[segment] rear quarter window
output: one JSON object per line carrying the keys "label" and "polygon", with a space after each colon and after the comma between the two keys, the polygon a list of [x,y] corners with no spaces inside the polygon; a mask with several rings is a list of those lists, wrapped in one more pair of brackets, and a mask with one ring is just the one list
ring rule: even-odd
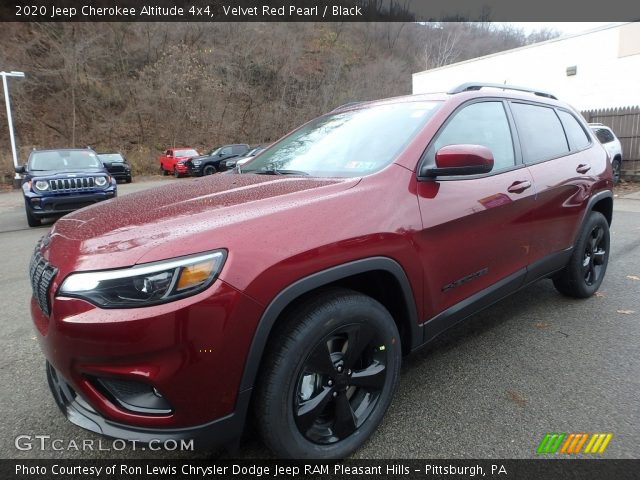
{"label": "rear quarter window", "polygon": [[615,138],[611,131],[605,128],[596,128],[594,131],[599,141],[603,144],[609,143],[613,141],[614,141]]}
{"label": "rear quarter window", "polygon": [[513,102],[511,106],[521,143],[525,162],[532,163],[552,159],[569,153],[569,148],[563,127],[554,109],[550,107]]}
{"label": "rear quarter window", "polygon": [[577,151],[586,148],[590,143],[589,138],[580,124],[574,116],[568,112],[559,110],[558,115],[562,121],[571,151]]}

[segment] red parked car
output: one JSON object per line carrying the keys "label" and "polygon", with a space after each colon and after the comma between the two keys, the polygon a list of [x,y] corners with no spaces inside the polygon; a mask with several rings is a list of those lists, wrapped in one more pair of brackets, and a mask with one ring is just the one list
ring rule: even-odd
{"label": "red parked car", "polygon": [[185,162],[193,157],[199,156],[199,153],[195,149],[188,147],[174,147],[166,150],[159,158],[161,172],[165,175],[173,174],[177,177],[188,174],[188,168]]}
{"label": "red parked car", "polygon": [[148,190],[92,206],[62,218],[36,248],[30,270],[33,293],[31,312],[46,361],[52,395],[71,422],[109,436],[138,440],[194,438],[196,446],[236,443],[248,417],[253,419],[267,446],[280,457],[333,458],[350,455],[375,431],[389,405],[397,383],[402,358],[459,321],[539,279],[551,278],[562,294],[584,299],[598,290],[607,269],[612,204],[612,168],[608,156],[578,113],[549,94],[500,85],[499,90],[467,83],[446,94],[411,96],[345,106],[312,121],[280,140],[245,167],[248,174],[209,176],[188,183]]}

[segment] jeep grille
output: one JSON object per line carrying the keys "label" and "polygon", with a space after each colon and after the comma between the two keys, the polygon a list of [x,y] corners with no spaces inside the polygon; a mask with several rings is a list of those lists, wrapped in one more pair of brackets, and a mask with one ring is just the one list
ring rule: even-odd
{"label": "jeep grille", "polygon": [[81,177],[77,178],[55,179],[49,181],[50,190],[56,192],[54,191],[64,192],[79,191],[87,189],[95,188],[95,177]]}
{"label": "jeep grille", "polygon": [[50,313],[49,291],[53,279],[57,273],[57,269],[48,262],[44,258],[40,251],[40,242],[38,242],[30,263],[29,274],[33,295],[42,311],[49,317]]}

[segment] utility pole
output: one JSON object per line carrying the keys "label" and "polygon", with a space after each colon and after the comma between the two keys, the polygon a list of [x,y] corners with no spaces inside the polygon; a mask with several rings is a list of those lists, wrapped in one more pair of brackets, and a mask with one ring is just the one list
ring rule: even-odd
{"label": "utility pole", "polygon": [[[7,77],[15,77],[24,78],[24,73],[15,71],[7,72],[2,71],[0,74],[2,77],[7,116],[13,160],[14,169],[17,169],[18,165],[18,160],[15,142],[15,138],[13,125],[8,87]],[[16,171],[14,178],[14,185],[19,186],[21,177]]]}

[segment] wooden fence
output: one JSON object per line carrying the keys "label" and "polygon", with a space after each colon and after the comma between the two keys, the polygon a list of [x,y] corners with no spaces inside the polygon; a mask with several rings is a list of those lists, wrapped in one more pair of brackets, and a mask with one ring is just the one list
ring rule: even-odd
{"label": "wooden fence", "polygon": [[640,180],[640,107],[630,107],[605,109],[585,111],[581,112],[585,119],[591,123],[601,123],[611,128],[620,140],[622,147],[623,162],[622,167],[623,178]]}

